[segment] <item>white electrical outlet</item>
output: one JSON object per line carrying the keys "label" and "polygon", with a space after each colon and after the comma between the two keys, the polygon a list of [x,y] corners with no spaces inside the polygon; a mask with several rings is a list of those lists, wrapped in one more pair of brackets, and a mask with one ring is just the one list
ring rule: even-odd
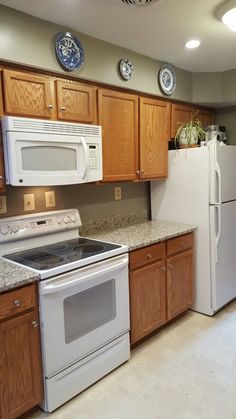
{"label": "white electrical outlet", "polygon": [[115,200],[121,200],[122,195],[121,188],[122,187],[115,187],[114,190]]}
{"label": "white electrical outlet", "polygon": [[53,191],[47,191],[49,192],[45,192],[45,203],[46,207],[55,207],[55,192]]}
{"label": "white electrical outlet", "polygon": [[31,211],[35,210],[35,203],[34,194],[25,194],[24,197],[24,211]]}
{"label": "white electrical outlet", "polygon": [[0,213],[2,214],[7,212],[7,206],[6,197],[7,196],[4,195],[0,196]]}

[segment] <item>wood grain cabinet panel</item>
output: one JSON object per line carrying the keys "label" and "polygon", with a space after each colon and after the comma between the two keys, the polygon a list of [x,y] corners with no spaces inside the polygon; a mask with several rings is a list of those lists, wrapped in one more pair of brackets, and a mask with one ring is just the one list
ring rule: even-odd
{"label": "wood grain cabinet panel", "polygon": [[138,160],[138,96],[130,94],[109,90],[100,89],[98,92],[98,122],[102,127],[103,149],[103,169],[104,181],[110,181],[133,180],[137,178]]}
{"label": "wood grain cabinet panel", "polygon": [[193,301],[192,291],[193,273],[193,250],[188,250],[188,251],[180,253],[167,259],[167,319],[170,320],[186,310],[190,307]]}
{"label": "wood grain cabinet panel", "polygon": [[214,110],[210,110],[203,108],[195,108],[196,113],[197,111],[197,116],[200,121],[202,122],[203,126],[206,126],[214,124],[214,119],[215,115],[213,111]]}
{"label": "wood grain cabinet panel", "polygon": [[6,114],[28,117],[52,118],[55,111],[55,107],[53,89],[53,79],[47,76],[39,75],[30,73],[3,69],[4,101],[4,106]]}
{"label": "wood grain cabinet panel", "polygon": [[[40,339],[38,321],[38,312],[37,307],[26,303],[24,312],[0,321],[0,419],[14,419],[25,413],[42,401],[42,383],[41,360]],[[7,308],[10,297],[7,299],[1,299],[1,303]],[[6,298],[11,292],[0,296]],[[28,286],[20,290],[22,291],[27,290]],[[25,301],[28,301],[28,296]]]}
{"label": "wood grain cabinet panel", "polygon": [[178,128],[180,124],[185,123],[190,121],[193,116],[195,111],[194,106],[174,103],[171,106],[171,138],[174,138]]}
{"label": "wood grain cabinet panel", "polygon": [[171,106],[168,102],[141,97],[140,100],[140,178],[146,179],[166,177],[167,176],[168,160],[168,141],[170,138],[170,120],[171,114],[170,112]]}
{"label": "wood grain cabinet panel", "polygon": [[56,80],[57,95],[58,115],[58,119],[86,123],[96,123],[96,88],[83,84],[77,82],[65,81]]}
{"label": "wood grain cabinet panel", "polygon": [[163,269],[165,265],[165,260],[161,260],[130,272],[131,320],[131,344],[133,344],[166,322],[166,277],[165,272]]}

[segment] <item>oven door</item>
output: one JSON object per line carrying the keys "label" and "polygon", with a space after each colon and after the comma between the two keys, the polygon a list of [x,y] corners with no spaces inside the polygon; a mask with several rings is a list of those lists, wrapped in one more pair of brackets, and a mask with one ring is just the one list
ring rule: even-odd
{"label": "oven door", "polygon": [[63,369],[108,343],[129,330],[129,305],[128,282],[128,255],[125,254],[56,277],[51,279],[40,282],[40,315],[44,369],[44,375],[48,377]]}

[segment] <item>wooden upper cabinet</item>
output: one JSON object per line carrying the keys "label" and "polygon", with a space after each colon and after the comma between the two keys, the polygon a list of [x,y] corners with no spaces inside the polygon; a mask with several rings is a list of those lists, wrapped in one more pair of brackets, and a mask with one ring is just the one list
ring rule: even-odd
{"label": "wooden upper cabinet", "polygon": [[202,122],[203,126],[206,126],[214,124],[214,117],[215,115],[213,111],[208,109],[200,108],[196,108],[197,115],[198,119]]}
{"label": "wooden upper cabinet", "polygon": [[47,76],[5,69],[3,70],[4,102],[5,113],[8,114],[28,117],[51,118],[53,117],[55,111],[54,94],[54,85],[53,79]]}
{"label": "wooden upper cabinet", "polygon": [[96,112],[96,88],[83,84],[76,82],[67,81],[63,81],[57,80],[56,83],[57,94],[58,114],[58,119],[86,123],[97,123]]}
{"label": "wooden upper cabinet", "polygon": [[132,180],[136,179],[138,166],[138,96],[130,94],[109,90],[98,90],[98,122],[102,127],[103,149],[103,181],[111,181]]}
{"label": "wooden upper cabinet", "polygon": [[190,106],[182,104],[173,103],[171,106],[171,138],[174,138],[178,128],[181,124],[190,121],[194,114],[194,106]]}
{"label": "wooden upper cabinet", "polygon": [[171,106],[168,102],[141,97],[140,100],[140,178],[146,179],[163,177],[167,176],[168,166],[168,141],[170,138],[170,123],[171,111],[170,113]]}

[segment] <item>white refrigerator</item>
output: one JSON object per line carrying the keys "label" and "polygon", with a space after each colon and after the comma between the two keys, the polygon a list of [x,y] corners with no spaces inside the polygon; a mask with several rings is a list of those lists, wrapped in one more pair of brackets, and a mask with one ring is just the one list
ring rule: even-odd
{"label": "white refrigerator", "polygon": [[169,151],[169,171],[167,181],[151,181],[151,205],[152,219],[192,224],[196,225],[197,229],[195,233],[195,290],[193,310],[208,315],[212,315],[230,301],[236,297],[236,146],[223,146],[214,144],[210,146]]}

